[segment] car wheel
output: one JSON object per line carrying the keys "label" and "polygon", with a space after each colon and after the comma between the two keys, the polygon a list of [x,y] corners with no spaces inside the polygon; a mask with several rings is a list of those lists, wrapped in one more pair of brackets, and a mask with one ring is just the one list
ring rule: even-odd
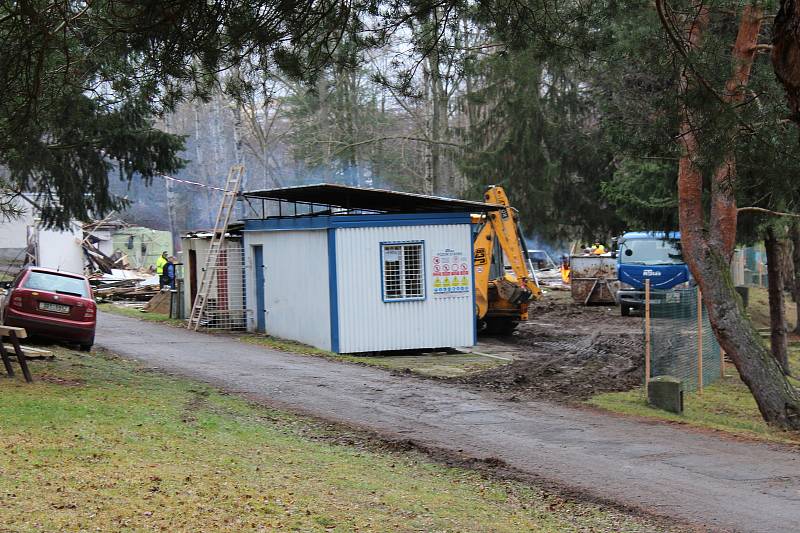
{"label": "car wheel", "polygon": [[621,316],[626,317],[630,316],[631,308],[628,306],[623,304],[622,306],[621,304]]}
{"label": "car wheel", "polygon": [[80,351],[87,352],[89,352],[91,349],[93,345],[94,344],[81,344],[79,347]]}

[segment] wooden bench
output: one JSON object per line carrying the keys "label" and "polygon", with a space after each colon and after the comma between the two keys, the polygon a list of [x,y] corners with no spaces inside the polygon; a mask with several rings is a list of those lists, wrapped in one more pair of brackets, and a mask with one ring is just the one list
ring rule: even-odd
{"label": "wooden bench", "polygon": [[[21,368],[26,381],[29,383],[33,381],[30,371],[27,364],[27,360],[19,341],[21,339],[27,338],[27,334],[24,328],[4,326],[0,325],[0,336],[9,338],[13,347],[16,358]],[[2,360],[9,377],[14,377],[14,372],[11,363],[10,355],[4,344],[0,341],[0,356]]]}
{"label": "wooden bench", "polygon": [[[55,357],[51,350],[41,349],[23,345],[21,347],[25,355],[27,360],[42,359],[54,359]],[[4,344],[5,349],[8,351],[13,351],[14,349],[13,345],[9,344]]]}

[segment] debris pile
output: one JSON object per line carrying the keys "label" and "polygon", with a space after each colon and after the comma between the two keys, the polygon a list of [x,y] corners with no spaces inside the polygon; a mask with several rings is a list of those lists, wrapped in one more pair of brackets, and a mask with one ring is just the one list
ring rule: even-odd
{"label": "debris pile", "polygon": [[570,290],[570,286],[564,282],[560,268],[548,268],[550,269],[538,270],[535,272],[537,281],[538,281],[540,287],[555,290],[562,290],[566,291]]}
{"label": "debris pile", "polygon": [[[83,225],[84,237],[80,244],[86,260],[86,272],[96,297],[100,301],[148,302],[159,293],[159,279],[151,269],[134,269],[128,255],[121,252],[119,247],[111,256],[113,236],[119,232],[131,230],[132,226],[123,221],[107,219]],[[108,253],[102,252],[101,247],[105,247]],[[122,248],[135,249],[134,245]],[[145,247],[142,244],[142,254]]]}
{"label": "debris pile", "polygon": [[112,269],[111,273],[90,276],[89,281],[93,286],[94,294],[99,301],[131,300],[136,301],[148,301],[159,293],[159,281],[158,276],[130,270]]}

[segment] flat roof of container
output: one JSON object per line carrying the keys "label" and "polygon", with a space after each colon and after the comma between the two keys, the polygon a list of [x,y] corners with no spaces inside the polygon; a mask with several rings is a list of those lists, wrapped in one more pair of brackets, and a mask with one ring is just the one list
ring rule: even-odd
{"label": "flat roof of container", "polygon": [[243,192],[243,196],[253,199],[260,199],[327,206],[349,209],[393,213],[465,212],[484,211],[502,209],[501,205],[404,192],[379,189],[357,187],[335,184],[322,183],[318,184]]}

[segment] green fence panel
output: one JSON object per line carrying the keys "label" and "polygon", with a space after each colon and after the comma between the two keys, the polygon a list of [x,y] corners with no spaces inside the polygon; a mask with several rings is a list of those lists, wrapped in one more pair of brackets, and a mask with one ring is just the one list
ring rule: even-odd
{"label": "green fence panel", "polygon": [[[698,389],[698,338],[701,330],[703,349],[702,355],[703,385],[708,385],[720,379],[720,361],[721,351],[709,323],[707,314],[703,308],[702,328],[698,328],[698,288],[694,288],[666,291],[651,291],[650,319],[651,377],[667,375],[676,377],[682,381],[684,390],[690,392]],[[643,321],[644,327],[647,328],[647,321]]]}

